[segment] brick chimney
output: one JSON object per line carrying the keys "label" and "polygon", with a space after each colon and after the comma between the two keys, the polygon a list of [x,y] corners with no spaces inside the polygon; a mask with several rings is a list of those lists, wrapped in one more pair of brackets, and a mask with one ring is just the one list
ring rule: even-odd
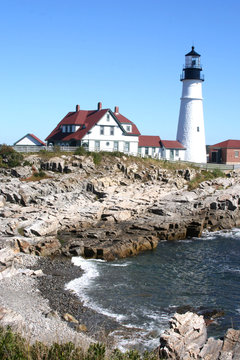
{"label": "brick chimney", "polygon": [[114,111],[115,113],[119,113],[119,107],[117,106],[115,106],[115,110]]}
{"label": "brick chimney", "polygon": [[76,105],[76,112],[80,111],[80,105]]}
{"label": "brick chimney", "polygon": [[100,102],[98,102],[98,111],[102,109],[102,103]]}

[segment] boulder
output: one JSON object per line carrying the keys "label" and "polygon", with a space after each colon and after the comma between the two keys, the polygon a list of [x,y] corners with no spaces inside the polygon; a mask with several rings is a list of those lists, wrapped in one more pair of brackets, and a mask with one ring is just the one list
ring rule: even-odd
{"label": "boulder", "polygon": [[63,316],[63,318],[65,321],[77,324],[79,324],[78,320],[74,318],[71,314],[67,313],[64,313]]}
{"label": "boulder", "polygon": [[11,175],[18,178],[27,178],[31,176],[32,174],[32,170],[31,166],[21,166],[13,168],[11,170]]}
{"label": "boulder", "polygon": [[5,206],[6,202],[6,201],[3,195],[0,195],[0,208]]}
{"label": "boulder", "polygon": [[240,330],[228,329],[227,333],[225,335],[224,339],[223,346],[219,360],[238,359],[240,359]]}
{"label": "boulder", "polygon": [[223,341],[219,339],[215,339],[211,337],[210,337],[207,342],[203,347],[199,355],[200,359],[209,360],[218,360],[222,348],[223,342]]}
{"label": "boulder", "polygon": [[165,357],[172,359],[180,359],[184,360],[197,359],[200,353],[200,349],[202,348],[206,341],[207,337],[207,331],[205,323],[203,316],[199,316],[191,312],[188,312],[184,314],[180,314],[176,313],[170,321],[170,330],[166,330],[161,336],[160,341],[160,356]]}

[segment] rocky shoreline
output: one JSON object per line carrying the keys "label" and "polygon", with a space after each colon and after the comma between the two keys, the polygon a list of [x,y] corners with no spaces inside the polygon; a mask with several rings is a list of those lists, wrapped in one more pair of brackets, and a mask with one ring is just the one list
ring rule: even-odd
{"label": "rocky shoreline", "polygon": [[[103,341],[111,347],[115,341],[109,334],[115,330],[123,331],[116,322],[85,307],[75,295],[64,290],[64,284],[82,274],[81,269],[72,265],[69,259],[73,256],[111,260],[136,255],[140,252],[154,249],[161,240],[170,241],[200,236],[203,230],[212,231],[240,227],[240,176],[235,172],[227,177],[212,179],[201,183],[196,189],[188,190],[188,183],[201,171],[192,168],[174,169],[165,169],[156,163],[133,161],[126,158],[106,158],[100,167],[95,165],[91,157],[76,156],[72,157],[63,156],[45,161],[35,155],[31,155],[26,160],[33,165],[8,170],[2,169],[0,175],[0,276],[1,280],[0,303],[0,324],[10,325],[26,334],[34,341],[35,338],[50,342],[56,339],[55,333],[59,330],[59,342],[74,338],[78,344],[88,344],[92,340]],[[47,178],[33,182],[32,173],[42,169],[46,170]],[[25,287],[28,293],[24,297]],[[46,329],[41,331],[46,324]]]}

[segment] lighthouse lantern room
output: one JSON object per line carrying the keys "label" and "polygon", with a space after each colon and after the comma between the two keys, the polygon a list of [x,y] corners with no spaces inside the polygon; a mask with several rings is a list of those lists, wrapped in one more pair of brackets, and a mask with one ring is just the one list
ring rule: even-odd
{"label": "lighthouse lantern room", "polygon": [[204,80],[202,73],[202,68],[200,60],[200,55],[192,47],[191,51],[185,55],[185,63],[181,77],[182,84],[182,93],[179,117],[177,135],[177,140],[183,144],[186,148],[185,157],[186,161],[205,163],[206,161],[206,153],[205,136],[203,112],[202,97],[202,83]]}

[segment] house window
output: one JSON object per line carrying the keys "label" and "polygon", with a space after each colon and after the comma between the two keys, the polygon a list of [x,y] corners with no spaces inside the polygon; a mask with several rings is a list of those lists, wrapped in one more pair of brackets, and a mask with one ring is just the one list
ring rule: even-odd
{"label": "house window", "polygon": [[149,153],[149,148],[147,147],[145,147],[145,155],[148,155]]}
{"label": "house window", "polygon": [[129,125],[126,126],[126,131],[129,132],[131,132],[131,126]]}
{"label": "house window", "polygon": [[110,135],[114,135],[114,127],[112,127],[114,126],[110,127]]}
{"label": "house window", "polygon": [[200,130],[199,126],[198,128],[197,126],[197,132],[201,131]]}
{"label": "house window", "polygon": [[125,142],[124,145],[124,152],[128,152],[127,153],[129,152],[129,146],[130,148],[129,143],[130,142]]}
{"label": "house window", "polygon": [[106,142],[106,146],[109,146],[111,144],[108,142]]}
{"label": "house window", "polygon": [[107,113],[107,121],[110,121],[110,115],[111,114]]}
{"label": "house window", "polygon": [[104,135],[104,126],[100,126],[100,135]]}
{"label": "house window", "polygon": [[114,151],[118,151],[118,141],[114,141]]}
{"label": "house window", "polygon": [[153,155],[156,151],[156,148],[154,146],[152,149],[152,150]]}
{"label": "house window", "polygon": [[234,151],[235,157],[236,158],[240,157],[239,156],[239,151]]}
{"label": "house window", "polygon": [[62,127],[62,132],[65,133],[66,131],[66,126],[64,124]]}
{"label": "house window", "polygon": [[176,150],[175,154],[177,158],[179,155],[179,150]]}

